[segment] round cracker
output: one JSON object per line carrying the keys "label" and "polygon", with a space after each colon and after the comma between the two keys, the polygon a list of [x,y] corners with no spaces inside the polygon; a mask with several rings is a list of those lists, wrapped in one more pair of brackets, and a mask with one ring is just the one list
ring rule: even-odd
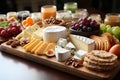
{"label": "round cracker", "polygon": [[110,46],[113,46],[114,43],[113,38],[111,34],[106,32],[107,33],[102,34],[101,36],[105,38],[106,39],[105,42],[106,45],[105,48],[106,51],[110,51],[108,50],[112,47]]}
{"label": "round cracker", "polygon": [[[102,57],[95,56],[92,54],[88,53],[85,57],[86,57],[90,59],[99,63],[99,62],[108,63],[114,62],[117,61],[117,56],[115,56],[109,59],[105,58],[100,58]],[[106,54],[107,54],[107,53],[106,52]]]}
{"label": "round cracker", "polygon": [[104,42],[104,41],[103,37],[100,37],[101,43],[101,49],[99,50],[104,50],[104,45],[105,47]]}
{"label": "round cracker", "polygon": [[115,65],[117,61],[116,62],[106,63],[99,62],[99,63],[95,61],[88,59],[90,58],[85,57],[84,60],[85,61],[89,63],[94,65],[105,66],[110,66]]}
{"label": "round cracker", "polygon": [[86,62],[83,62],[83,64],[86,68],[97,71],[109,71],[115,68],[117,65],[112,66],[108,67],[103,67],[92,65]]}

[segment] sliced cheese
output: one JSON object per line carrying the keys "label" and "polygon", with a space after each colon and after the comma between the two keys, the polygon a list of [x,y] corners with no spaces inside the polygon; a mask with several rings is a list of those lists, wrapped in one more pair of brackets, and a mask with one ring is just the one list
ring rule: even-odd
{"label": "sliced cheese", "polygon": [[61,46],[56,46],[55,49],[55,55],[57,60],[60,61],[64,61],[68,59],[71,55],[70,51],[64,48],[59,47]]}
{"label": "sliced cheese", "polygon": [[25,40],[31,41],[30,40],[33,33],[34,32],[39,29],[41,28],[37,25],[32,25],[34,26],[30,26],[26,28],[19,34],[14,38],[22,41]]}
{"label": "sliced cheese", "polygon": [[48,43],[44,42],[38,47],[39,48],[35,50],[35,54],[40,55],[42,55],[45,48],[47,47]]}
{"label": "sliced cheese", "polygon": [[50,27],[46,27],[43,31],[43,40],[46,42],[56,43],[59,39],[60,38],[66,38],[66,28],[62,26],[48,26]]}
{"label": "sliced cheese", "polygon": [[32,39],[29,43],[23,46],[23,49],[26,49],[27,45],[28,46],[36,40],[34,39]]}
{"label": "sliced cheese", "polygon": [[78,49],[84,50],[88,52],[90,52],[90,51],[95,49],[95,41],[89,38],[82,36],[76,35],[72,35],[71,33],[70,38],[72,42],[78,50],[80,50]]}
{"label": "sliced cheese", "polygon": [[43,28],[41,28],[36,31],[34,32],[33,33],[31,37],[32,40],[33,38],[43,40]]}
{"label": "sliced cheese", "polygon": [[55,50],[55,43],[49,43],[48,45],[43,52],[44,55],[48,50],[53,49],[51,50]]}
{"label": "sliced cheese", "polygon": [[32,48],[36,46],[39,42],[41,40],[36,39],[33,43],[29,44],[25,49],[26,52],[27,50],[27,52],[32,50]]}
{"label": "sliced cheese", "polygon": [[35,53],[35,49],[36,51],[37,49],[43,42],[44,41],[40,41],[36,46],[32,48],[31,52],[34,53]]}

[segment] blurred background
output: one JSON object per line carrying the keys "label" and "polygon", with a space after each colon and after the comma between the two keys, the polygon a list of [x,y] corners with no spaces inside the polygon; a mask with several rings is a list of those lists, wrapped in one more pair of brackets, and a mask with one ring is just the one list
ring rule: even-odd
{"label": "blurred background", "polygon": [[81,8],[85,8],[89,9],[96,10],[100,11],[104,13],[116,12],[120,12],[120,4],[119,6],[120,0],[1,0],[0,5],[0,12],[1,14],[6,13],[10,11],[15,11],[26,10],[30,10],[31,12],[35,12],[40,11],[41,6],[49,4],[54,4],[56,5],[58,10],[62,10],[64,5],[64,3],[69,2],[76,2],[78,3],[78,7]]}

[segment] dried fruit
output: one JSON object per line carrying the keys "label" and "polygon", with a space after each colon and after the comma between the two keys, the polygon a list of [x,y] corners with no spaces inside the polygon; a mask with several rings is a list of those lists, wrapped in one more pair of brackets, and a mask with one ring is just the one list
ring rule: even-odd
{"label": "dried fruit", "polygon": [[53,49],[51,49],[49,50],[44,54],[48,57],[52,57],[56,54],[55,53]]}

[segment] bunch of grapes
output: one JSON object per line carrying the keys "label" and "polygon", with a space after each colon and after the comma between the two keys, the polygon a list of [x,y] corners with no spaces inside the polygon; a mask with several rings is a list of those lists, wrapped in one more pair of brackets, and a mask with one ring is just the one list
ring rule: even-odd
{"label": "bunch of grapes", "polygon": [[111,27],[110,25],[102,24],[100,25],[100,29],[102,33],[107,32],[108,32],[115,36],[116,38],[120,39],[120,26],[113,26]]}
{"label": "bunch of grapes", "polygon": [[0,36],[6,38],[12,37],[17,35],[18,34],[22,31],[21,26],[16,23],[10,23],[10,25],[9,23],[7,28],[0,27]]}
{"label": "bunch of grapes", "polygon": [[100,26],[96,21],[91,19],[92,18],[83,18],[85,19],[80,19],[76,22],[73,23],[71,27],[72,29],[80,32],[84,31],[85,32],[91,32],[92,31],[99,30]]}

